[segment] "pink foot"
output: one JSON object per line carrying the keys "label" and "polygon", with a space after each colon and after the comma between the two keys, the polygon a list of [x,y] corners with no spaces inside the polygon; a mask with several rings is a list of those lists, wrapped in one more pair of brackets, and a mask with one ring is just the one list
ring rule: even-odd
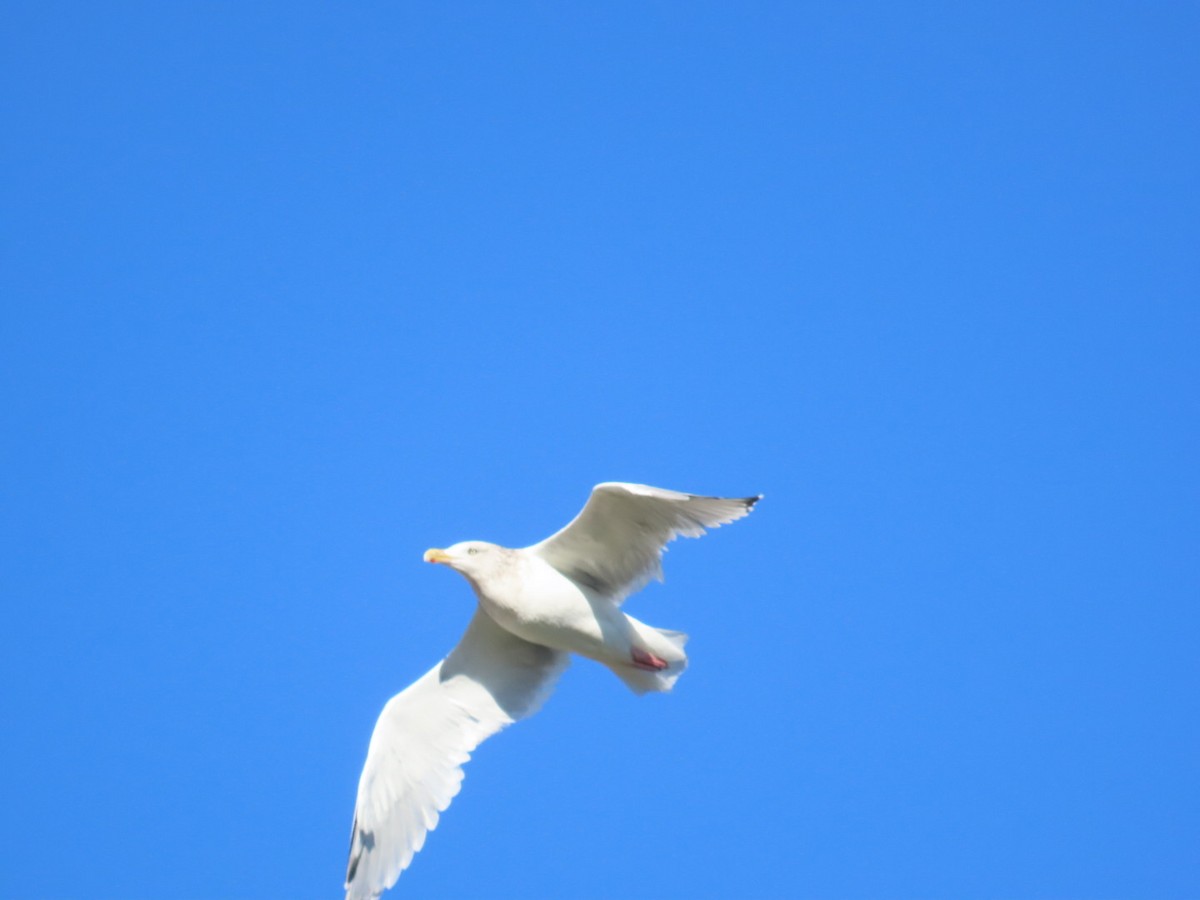
{"label": "pink foot", "polygon": [[632,650],[632,658],[634,666],[640,669],[651,671],[659,671],[667,668],[669,663],[653,654],[635,647]]}

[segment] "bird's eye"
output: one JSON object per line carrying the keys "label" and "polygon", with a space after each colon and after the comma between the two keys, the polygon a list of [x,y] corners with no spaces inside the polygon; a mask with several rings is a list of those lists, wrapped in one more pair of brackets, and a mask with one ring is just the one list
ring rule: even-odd
{"label": "bird's eye", "polygon": [[468,555],[475,555],[479,552],[478,548],[472,547],[467,550]]}

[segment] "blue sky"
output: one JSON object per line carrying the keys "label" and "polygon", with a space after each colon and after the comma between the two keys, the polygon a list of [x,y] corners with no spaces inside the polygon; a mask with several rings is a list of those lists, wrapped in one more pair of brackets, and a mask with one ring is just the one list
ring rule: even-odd
{"label": "blue sky", "polygon": [[630,602],[634,616],[691,634],[691,667],[672,696],[635,699],[607,670],[579,661],[544,711],[481,747],[461,793],[396,892],[409,897],[1194,897],[1200,894],[1200,615],[1200,90],[1200,16],[1191,4],[198,4],[5,3],[1,39],[0,294],[3,646],[0,897],[338,897],[358,773],[379,708],[455,644],[473,605],[465,582],[420,560],[424,548],[474,537],[519,547],[565,524],[599,480],[629,480],[712,494],[767,494],[752,518],[670,551],[666,579]]}

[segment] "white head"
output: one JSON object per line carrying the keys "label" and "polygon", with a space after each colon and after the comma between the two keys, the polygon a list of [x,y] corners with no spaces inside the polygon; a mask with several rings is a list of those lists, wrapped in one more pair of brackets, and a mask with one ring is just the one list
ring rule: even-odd
{"label": "white head", "polygon": [[513,551],[491,543],[479,541],[464,541],[443,549],[433,548],[426,551],[423,558],[426,562],[445,564],[476,583],[487,581],[510,564]]}

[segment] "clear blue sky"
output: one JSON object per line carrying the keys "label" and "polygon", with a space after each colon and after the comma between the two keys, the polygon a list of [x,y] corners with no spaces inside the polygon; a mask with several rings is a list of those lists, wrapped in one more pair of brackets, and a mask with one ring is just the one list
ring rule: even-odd
{"label": "clear blue sky", "polygon": [[339,896],[357,777],[379,708],[455,644],[474,602],[461,578],[420,562],[423,549],[471,537],[522,546],[566,523],[599,480],[632,480],[709,494],[767,494],[754,517],[669,552],[666,585],[650,587],[629,606],[640,619],[691,633],[691,667],[672,696],[636,699],[605,669],[577,662],[542,713],[482,746],[462,792],[400,885],[399,897],[1193,898],[1200,895],[1200,19],[1195,4],[658,4],[5,3],[0,34],[2,376],[0,897],[315,898]]}

